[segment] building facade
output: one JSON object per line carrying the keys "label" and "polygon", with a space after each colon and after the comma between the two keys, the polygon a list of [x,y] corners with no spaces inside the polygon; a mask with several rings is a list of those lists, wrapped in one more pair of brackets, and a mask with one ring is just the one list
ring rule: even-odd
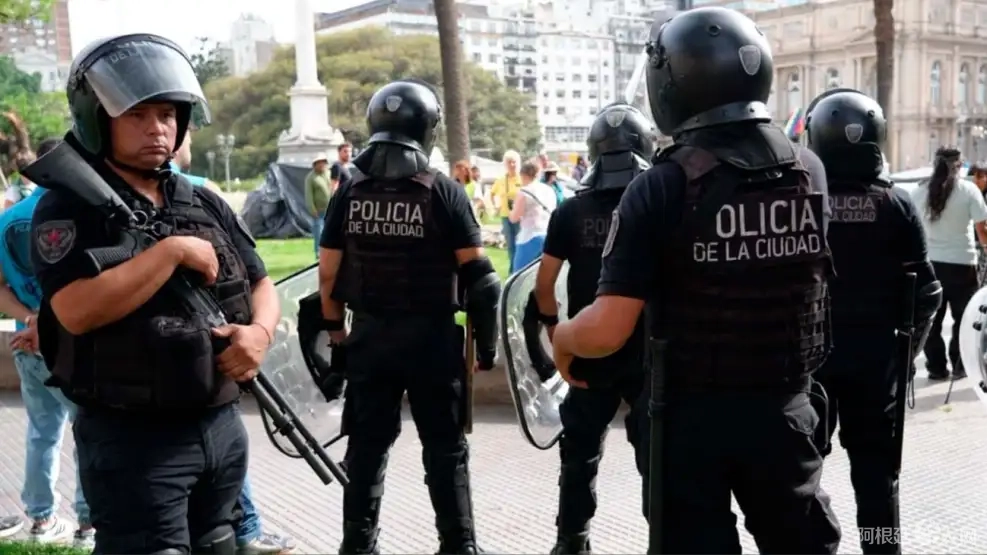
{"label": "building facade", "polygon": [[52,6],[52,13],[48,22],[36,18],[25,22],[3,24],[0,36],[0,54],[12,57],[16,66],[25,73],[40,74],[42,90],[50,92],[64,90],[72,57],[72,49],[68,5],[68,0],[56,0]]}
{"label": "building facade", "polygon": [[[935,149],[942,144],[958,144],[968,159],[987,159],[985,132],[987,122],[987,0],[897,0],[894,10],[897,32],[895,48],[892,120],[886,154],[893,169],[902,170],[928,165]],[[775,87],[769,104],[777,119],[784,120],[795,108],[804,107],[819,93],[834,87],[853,87],[876,97],[876,53],[873,35],[873,3],[868,0],[835,0],[751,12],[771,43],[775,64]]]}
{"label": "building facade", "polygon": [[274,38],[273,26],[264,20],[252,14],[241,14],[239,18],[232,23],[231,30],[231,38],[228,44],[222,45],[221,51],[224,58],[232,75],[242,77],[263,69],[271,60],[278,46]]}

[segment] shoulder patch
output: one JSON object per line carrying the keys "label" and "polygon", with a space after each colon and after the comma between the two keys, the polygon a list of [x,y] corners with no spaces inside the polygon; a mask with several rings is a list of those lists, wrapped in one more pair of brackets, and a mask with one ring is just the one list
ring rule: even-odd
{"label": "shoulder patch", "polygon": [[602,257],[605,258],[611,254],[619,227],[619,209],[614,209],[606,240],[603,248]]}
{"label": "shoulder patch", "polygon": [[67,255],[75,244],[76,236],[76,223],[71,220],[55,220],[42,223],[35,228],[34,239],[36,249],[41,259],[48,264],[55,264]]}

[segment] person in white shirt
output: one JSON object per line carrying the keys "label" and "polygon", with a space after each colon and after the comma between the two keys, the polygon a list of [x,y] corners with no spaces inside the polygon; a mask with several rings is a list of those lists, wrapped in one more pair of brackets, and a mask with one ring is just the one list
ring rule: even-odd
{"label": "person in white shirt", "polygon": [[543,170],[541,179],[536,179],[540,169],[535,163],[527,163],[522,166],[520,173],[522,186],[509,216],[510,222],[519,224],[513,265],[514,271],[519,271],[541,256],[551,214],[567,195],[567,191],[557,180],[558,166],[550,161]]}
{"label": "person in white shirt", "polygon": [[[962,165],[961,152],[953,148],[943,147],[936,151],[933,174],[930,179],[919,184],[911,195],[921,217],[927,236],[929,257],[937,277],[942,284],[944,301],[936,316],[924,349],[929,379],[940,380],[950,378],[947,363],[951,363],[953,379],[958,379],[967,376],[959,353],[959,326],[966,306],[978,287],[976,270],[977,258],[976,242],[971,231],[971,221],[979,242],[987,245],[987,205],[981,192],[975,184],[959,177]],[[948,306],[953,319],[952,337],[947,348],[942,338],[942,323]]]}

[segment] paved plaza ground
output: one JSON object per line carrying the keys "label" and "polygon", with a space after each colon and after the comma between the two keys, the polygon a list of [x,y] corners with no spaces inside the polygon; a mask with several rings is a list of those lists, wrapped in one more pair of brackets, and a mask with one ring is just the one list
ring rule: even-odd
{"label": "paved plaza ground", "polygon": [[[987,409],[975,399],[972,378],[956,382],[949,407],[942,407],[947,384],[929,382],[924,375],[924,360],[918,360],[916,407],[907,414],[903,476],[901,480],[904,547],[907,553],[987,553]],[[522,440],[511,407],[478,407],[475,430],[471,437],[474,498],[481,545],[491,553],[547,553],[553,543],[557,496],[558,450],[538,451]],[[253,401],[245,400],[245,418],[252,442],[250,470],[256,502],[268,529],[296,537],[299,553],[334,553],[339,548],[342,492],[338,485],[323,486],[303,461],[286,459],[269,444]],[[383,511],[381,542],[384,553],[433,553],[436,547],[431,510],[422,477],[420,447],[410,417],[405,415],[404,432],[392,450]],[[640,484],[619,418],[609,438],[598,483],[600,508],[593,525],[593,545],[596,553],[630,554],[646,552],[646,528],[640,514]],[[16,392],[0,393],[0,514],[17,514],[21,509],[18,499],[23,473],[25,412]],[[838,446],[826,465],[824,482],[843,525],[844,539],[840,553],[860,553],[854,523],[854,504],[845,454]],[[67,434],[62,453],[62,470],[58,488],[63,499],[71,499],[74,481],[71,434]],[[750,538],[744,533],[745,553],[757,553]],[[68,502],[63,502],[62,515],[72,519]],[[337,458],[343,453],[340,445],[331,450]]]}

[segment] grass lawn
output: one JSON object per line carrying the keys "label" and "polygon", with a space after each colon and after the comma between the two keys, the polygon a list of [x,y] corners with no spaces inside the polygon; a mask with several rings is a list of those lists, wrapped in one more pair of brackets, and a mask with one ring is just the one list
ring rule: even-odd
{"label": "grass lawn", "polygon": [[0,541],[0,555],[90,555],[90,551],[76,549],[69,546],[64,546],[48,544],[11,542],[6,542]]}
{"label": "grass lawn", "polygon": [[[308,238],[298,238],[300,239],[277,240],[258,240],[258,251],[264,261],[270,276],[276,280],[283,278],[315,262],[312,240]],[[489,247],[485,249],[502,280],[507,278],[509,267],[507,253],[504,249]],[[458,313],[457,322],[461,324],[465,321],[464,313]],[[0,551],[0,555],[4,552]]]}
{"label": "grass lawn", "polygon": [[[316,260],[311,239],[307,238],[279,240],[258,240],[258,251],[266,266],[269,273],[273,279],[278,280],[309,265],[313,264]],[[509,266],[505,250],[487,247],[486,251],[502,279],[506,279]]]}

